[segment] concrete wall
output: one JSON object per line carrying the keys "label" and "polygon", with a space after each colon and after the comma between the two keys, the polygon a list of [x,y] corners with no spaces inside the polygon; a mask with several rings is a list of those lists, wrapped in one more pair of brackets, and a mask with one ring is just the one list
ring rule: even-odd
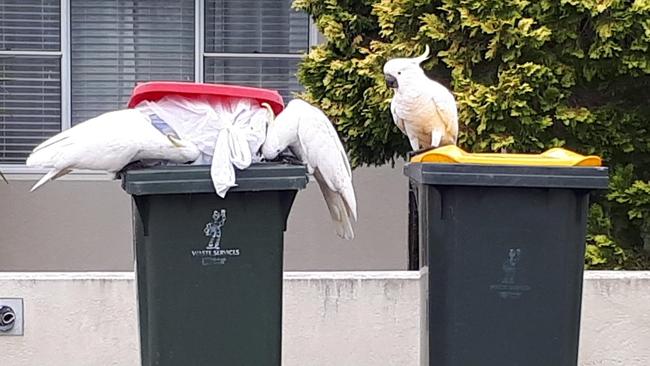
{"label": "concrete wall", "polygon": [[[65,177],[60,181],[49,183],[33,193],[28,192],[38,175],[9,174],[10,185],[0,184],[0,271],[132,271],[132,235],[130,197],[122,191],[118,181],[110,181],[104,176],[84,177]],[[398,162],[395,167],[361,168],[354,171],[354,183],[357,195],[359,220],[356,226],[356,239],[351,242],[340,240],[336,235],[323,199],[316,183],[310,183],[306,190],[299,192],[289,219],[285,243],[285,269],[290,270],[398,270],[407,268],[406,236],[407,208],[407,179],[401,172],[402,162]]]}
{"label": "concrete wall", "polygon": [[587,280],[584,285],[582,324],[581,331],[581,352],[582,366],[623,366],[650,365],[650,272],[618,272],[608,271],[598,272],[587,272]]}
{"label": "concrete wall", "polygon": [[[417,366],[419,361],[420,317],[420,280],[417,272],[355,272],[285,273],[283,366]],[[138,348],[134,287],[131,273],[0,273],[0,297],[24,297],[26,312],[24,337],[0,337],[0,364],[4,366],[68,366],[107,365],[138,366]],[[650,362],[650,272],[587,272],[585,281],[580,353],[580,366],[647,366]]]}
{"label": "concrete wall", "polygon": [[139,357],[136,307],[132,273],[94,274],[83,273],[79,274],[35,273],[26,274],[0,273],[0,297],[24,297],[24,336],[12,336],[0,337],[0,366],[84,366],[97,365],[134,366],[138,365]]}

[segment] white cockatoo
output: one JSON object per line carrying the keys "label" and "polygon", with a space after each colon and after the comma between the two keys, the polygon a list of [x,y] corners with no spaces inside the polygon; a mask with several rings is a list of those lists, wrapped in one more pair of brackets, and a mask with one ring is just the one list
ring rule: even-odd
{"label": "white cockatoo", "polygon": [[275,119],[269,104],[262,104],[269,110],[271,117],[267,130],[266,139],[262,147],[262,153],[265,159],[270,160],[274,159],[287,148],[303,163],[307,166],[308,173],[314,176],[319,186],[325,200],[332,219],[335,223],[337,233],[340,237],[350,240],[354,238],[352,220],[357,220],[357,213],[355,193],[352,183],[352,175],[350,165],[345,151],[335,129],[325,114],[319,109],[302,100],[294,99],[288,103],[285,109]]}
{"label": "white cockatoo", "polygon": [[116,173],[132,162],[149,160],[182,163],[192,162],[199,157],[200,151],[193,143],[162,132],[153,125],[149,117],[134,109],[126,109],[106,113],[81,123],[50,138],[36,147],[26,161],[26,166],[51,169],[30,189],[33,191],[47,182],[62,176],[76,169],[105,171],[111,173]]}
{"label": "white cockatoo", "polygon": [[394,96],[391,102],[391,111],[394,122],[397,126],[408,138],[413,151],[417,151],[447,145],[456,144],[458,133],[458,120],[456,103],[453,94],[441,84],[427,77],[419,65],[429,57],[429,49],[428,44],[424,53],[420,56],[413,58],[398,58],[387,61],[383,68],[385,79],[388,87],[394,89]]}

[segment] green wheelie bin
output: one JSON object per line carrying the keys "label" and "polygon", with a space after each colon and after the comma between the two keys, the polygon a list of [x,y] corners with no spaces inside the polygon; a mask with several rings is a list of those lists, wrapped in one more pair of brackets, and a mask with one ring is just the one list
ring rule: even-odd
{"label": "green wheelie bin", "polygon": [[403,170],[416,190],[419,233],[419,268],[426,276],[422,347],[423,365],[448,366],[577,366],[586,226],[590,191],[607,189],[608,173],[598,157],[579,155],[563,149],[552,149],[539,155],[511,154],[468,154],[454,146],[445,146],[413,157]]}
{"label": "green wheelie bin", "polygon": [[235,173],[237,186],[230,189],[225,199],[216,196],[210,176],[210,166],[169,166],[126,171],[122,176],[122,188],[132,196],[139,324],[142,365],[177,366],[181,365],[204,366],[254,366],[258,365],[281,366],[283,237],[289,212],[297,192],[307,184],[307,174],[304,166],[275,163],[260,163]]}

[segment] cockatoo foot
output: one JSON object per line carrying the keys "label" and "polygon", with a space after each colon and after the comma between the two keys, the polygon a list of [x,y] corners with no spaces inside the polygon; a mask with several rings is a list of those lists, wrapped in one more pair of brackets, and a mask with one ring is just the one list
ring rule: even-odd
{"label": "cockatoo foot", "polygon": [[407,155],[408,160],[409,160],[415,156],[428,151],[435,149],[435,147],[430,147],[428,148],[421,149],[414,151],[408,152]]}
{"label": "cockatoo foot", "polygon": [[114,179],[121,179],[123,174],[130,170],[137,169],[142,169],[147,167],[151,167],[152,165],[151,163],[147,163],[143,161],[136,161],[130,163],[125,166],[120,170],[116,172],[115,173]]}
{"label": "cockatoo foot", "polygon": [[278,162],[291,165],[304,165],[304,164],[301,160],[294,156],[289,154],[280,154],[274,159],[269,161],[274,162]]}

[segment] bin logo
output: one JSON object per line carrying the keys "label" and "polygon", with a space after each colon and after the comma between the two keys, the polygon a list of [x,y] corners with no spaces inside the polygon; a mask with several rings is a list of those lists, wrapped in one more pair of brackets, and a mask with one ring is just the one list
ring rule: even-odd
{"label": "bin logo", "polygon": [[226,221],[226,209],[213,210],[212,220],[206,224],[203,231],[205,236],[209,238],[207,245],[204,250],[192,250],[191,253],[192,257],[199,258],[201,259],[201,264],[205,266],[217,264],[225,264],[229,256],[230,257],[236,257],[240,255],[240,248],[228,249],[222,249],[221,247],[222,231]]}
{"label": "bin logo", "polygon": [[517,277],[518,267],[522,254],[522,250],[519,248],[509,248],[506,253],[506,257],[501,264],[502,275],[500,283],[495,285],[490,285],[490,290],[498,293],[501,298],[506,299],[519,299],[523,293],[531,290],[530,285],[521,284],[517,284]]}
{"label": "bin logo", "polygon": [[515,278],[517,270],[517,264],[519,261],[521,253],[521,249],[516,248],[514,249],[509,249],[507,258],[504,262],[502,266],[504,273],[504,277],[501,282],[504,284],[515,284]]}
{"label": "bin logo", "polygon": [[220,210],[215,210],[212,217],[213,221],[206,224],[204,231],[205,235],[210,238],[206,249],[220,249],[221,233],[222,228],[226,220],[226,212],[225,208]]}

